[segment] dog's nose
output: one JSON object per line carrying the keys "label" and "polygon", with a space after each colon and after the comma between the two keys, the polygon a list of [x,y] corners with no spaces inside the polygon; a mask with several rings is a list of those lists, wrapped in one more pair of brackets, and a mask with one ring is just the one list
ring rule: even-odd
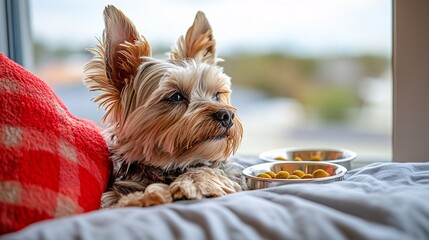
{"label": "dog's nose", "polygon": [[230,110],[222,109],[213,113],[213,118],[221,123],[223,127],[228,128],[229,128],[233,125],[234,113]]}

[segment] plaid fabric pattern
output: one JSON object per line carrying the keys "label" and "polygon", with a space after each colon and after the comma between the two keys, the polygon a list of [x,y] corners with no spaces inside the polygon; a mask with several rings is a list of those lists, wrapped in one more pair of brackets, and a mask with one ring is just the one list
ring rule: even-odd
{"label": "plaid fabric pattern", "polygon": [[111,168],[107,146],[97,127],[90,122],[76,118],[69,113],[64,105],[49,87],[48,85],[0,53],[0,234],[18,230],[37,221],[91,211],[99,208],[101,195],[107,184]]}

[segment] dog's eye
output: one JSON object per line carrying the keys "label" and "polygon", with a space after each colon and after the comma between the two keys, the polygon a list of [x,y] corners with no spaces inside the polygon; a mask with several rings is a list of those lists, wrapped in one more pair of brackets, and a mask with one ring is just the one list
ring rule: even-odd
{"label": "dog's eye", "polygon": [[184,97],[181,93],[177,92],[175,93],[167,99],[169,100],[167,101],[174,102],[179,102],[184,101],[185,98]]}
{"label": "dog's eye", "polygon": [[218,101],[220,100],[220,93],[216,93],[213,97],[213,100]]}

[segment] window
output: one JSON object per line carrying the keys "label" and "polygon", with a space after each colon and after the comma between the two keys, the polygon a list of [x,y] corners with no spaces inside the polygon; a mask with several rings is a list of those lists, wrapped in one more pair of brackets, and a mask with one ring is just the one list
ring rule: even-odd
{"label": "window", "polygon": [[[226,60],[222,65],[233,80],[233,103],[238,109],[245,128],[245,133],[239,154],[256,154],[269,149],[288,147],[322,147],[331,146],[348,148],[357,152],[359,156],[358,165],[373,161],[391,159],[392,93],[391,59],[392,39],[392,3],[388,1],[367,0],[363,1],[263,1],[241,1],[215,1],[193,2],[159,1],[147,3],[143,1],[108,1],[123,11],[136,25],[138,29],[151,43],[157,56],[161,56],[190,25],[197,10],[204,10],[211,24],[218,43],[219,56]],[[81,83],[83,66],[91,57],[84,49],[96,45],[95,36],[100,36],[103,28],[102,11],[107,2],[80,2],[30,1],[34,42],[35,73],[48,82],[75,115],[100,122],[102,114],[90,100],[93,95]]]}
{"label": "window", "polygon": [[30,23],[29,6],[27,1],[21,0],[17,1],[9,0],[0,0],[0,51],[8,56],[15,61],[22,65],[26,66],[27,69],[32,70],[33,56],[31,37]]}

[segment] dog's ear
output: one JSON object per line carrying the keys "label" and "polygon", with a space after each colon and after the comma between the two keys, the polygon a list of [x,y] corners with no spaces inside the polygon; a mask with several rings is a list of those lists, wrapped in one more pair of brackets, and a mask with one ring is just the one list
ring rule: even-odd
{"label": "dog's ear", "polygon": [[116,88],[121,89],[127,82],[132,80],[136,73],[138,67],[142,61],[141,56],[151,56],[151,49],[149,44],[144,37],[140,36],[132,22],[119,10],[115,7],[110,5],[105,8],[104,13],[105,29],[104,33],[106,72],[108,77],[112,82]]}
{"label": "dog's ear", "polygon": [[215,64],[219,59],[216,58],[215,43],[211,27],[204,13],[200,11],[197,13],[193,24],[188,30],[185,37],[182,34],[177,41],[176,46],[173,46],[170,56],[171,59],[187,59],[191,58],[197,61],[201,61],[206,62],[211,64]]}
{"label": "dog's ear", "polygon": [[147,56],[151,57],[151,49],[149,44],[144,37],[140,36],[131,21],[119,10],[113,6],[107,6],[104,11],[105,28],[101,44],[90,50],[95,56],[85,67],[85,76],[84,83],[93,91],[103,91],[102,94],[94,98],[94,101],[99,103],[99,107],[104,107],[106,111],[102,121],[107,121],[117,123],[121,120],[123,115],[122,106],[122,97],[123,89],[136,75],[139,66],[144,60],[140,57]]}

